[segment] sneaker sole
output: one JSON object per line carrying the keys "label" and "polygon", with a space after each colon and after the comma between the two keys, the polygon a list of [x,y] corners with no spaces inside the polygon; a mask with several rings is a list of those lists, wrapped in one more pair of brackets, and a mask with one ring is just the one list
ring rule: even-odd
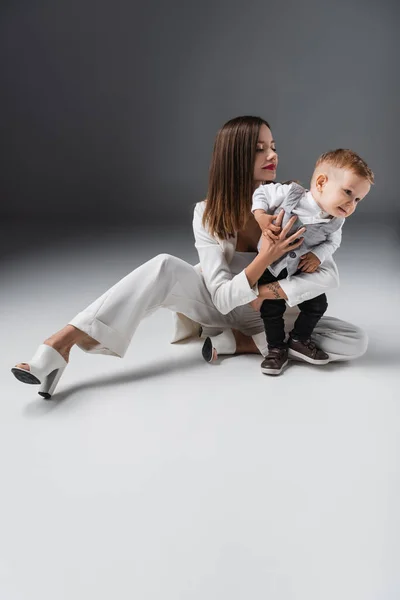
{"label": "sneaker sole", "polygon": [[261,370],[263,374],[277,376],[275,375],[280,375],[285,368],[286,368],[288,364],[288,360],[282,365],[281,369],[270,369],[261,367]]}
{"label": "sneaker sole", "polygon": [[331,359],[327,359],[319,360],[313,359],[297,351],[290,349],[289,348],[288,354],[289,358],[302,361],[307,362],[310,364],[319,365],[324,365],[329,363]]}

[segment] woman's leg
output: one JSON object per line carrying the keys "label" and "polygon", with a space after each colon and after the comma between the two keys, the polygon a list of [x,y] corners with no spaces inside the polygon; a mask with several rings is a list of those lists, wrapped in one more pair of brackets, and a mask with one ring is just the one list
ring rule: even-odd
{"label": "woman's leg", "polygon": [[[168,308],[184,315],[205,326],[226,328],[231,326],[233,319],[228,315],[222,315],[214,306],[203,279],[193,267],[181,259],[165,254],[161,254],[135,269],[106,292],[94,302],[70,321],[70,325],[100,343],[100,348],[95,348],[96,352],[115,355],[120,357],[124,356],[136,329],[142,319],[161,307]],[[85,341],[76,343],[84,350],[88,349]]]}
{"label": "woman's leg", "polygon": [[[368,344],[368,337],[365,331],[355,325],[337,318],[328,316],[323,316],[318,323],[315,328],[311,338],[321,350],[329,354],[330,362],[352,360],[360,357],[366,352]],[[295,307],[287,310],[285,316],[285,322],[286,330],[290,332],[299,311]]]}
{"label": "woman's leg", "polygon": [[218,356],[218,354],[228,354],[232,355],[243,354],[260,354],[264,356],[268,355],[268,346],[262,320],[259,311],[254,310],[250,305],[244,305],[237,308],[231,313],[233,318],[234,324],[231,331],[226,329],[218,335],[208,337],[203,348],[203,357],[209,362],[213,362]]}
{"label": "woman's leg", "polygon": [[[366,352],[368,344],[368,336],[360,327],[337,318],[328,316],[323,316],[315,328],[311,337],[320,349],[329,354],[330,362],[352,360],[360,357]],[[254,353],[258,352],[265,357],[268,352],[265,334],[261,318],[252,308],[247,306],[233,312],[237,314],[235,327],[240,328],[240,353]],[[287,308],[284,316],[286,332],[290,332],[299,313],[298,307]]]}
{"label": "woman's leg", "polygon": [[181,259],[162,253],[140,266],[118,282],[84,310],[74,317],[67,326],[46,340],[45,344],[53,346],[67,361],[71,347],[76,344],[84,351],[113,355],[123,357],[141,320],[161,306],[183,314],[198,323],[210,327],[231,328],[233,320],[230,314],[224,316],[215,308],[201,275],[190,265]]}
{"label": "woman's leg", "polygon": [[366,352],[368,345],[368,337],[365,331],[353,324],[334,317],[324,316],[320,320],[313,332],[312,338],[320,349],[328,353],[330,358],[330,362],[337,361],[345,361],[355,359],[360,357]]}
{"label": "woman's leg", "polygon": [[253,337],[243,334],[240,330],[234,329],[226,329],[213,336],[207,336],[203,344],[202,353],[203,357],[207,362],[211,363],[216,361],[220,355],[258,354],[260,354],[260,350],[257,346]]}
{"label": "woman's leg", "polygon": [[[157,256],[139,267],[122,279],[72,320],[66,327],[46,340],[47,344],[53,346],[67,361],[71,347],[76,343],[82,350],[93,351],[94,344],[96,352],[123,357],[139,322],[159,307],[164,307],[184,314],[202,325],[224,329],[233,328],[240,333],[234,335],[238,343],[236,353],[256,353],[256,347],[263,356],[268,352],[262,320],[258,312],[248,305],[236,309],[227,315],[222,315],[214,306],[202,278],[191,265],[180,259],[166,254]],[[321,349],[330,354],[331,360],[349,360],[360,356],[365,353],[367,345],[367,336],[361,329],[351,324],[332,317],[322,317],[316,328],[312,337]],[[285,314],[285,326],[289,332],[299,311],[294,307],[287,310]]]}

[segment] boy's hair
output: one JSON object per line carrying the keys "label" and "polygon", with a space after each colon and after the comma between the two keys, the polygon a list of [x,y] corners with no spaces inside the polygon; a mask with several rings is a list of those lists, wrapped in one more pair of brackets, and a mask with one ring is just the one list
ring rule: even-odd
{"label": "boy's hair", "polygon": [[338,149],[324,153],[320,156],[316,162],[315,169],[322,164],[326,163],[334,167],[341,168],[345,168],[364,178],[372,185],[374,182],[374,174],[365,161],[356,153],[348,149]]}

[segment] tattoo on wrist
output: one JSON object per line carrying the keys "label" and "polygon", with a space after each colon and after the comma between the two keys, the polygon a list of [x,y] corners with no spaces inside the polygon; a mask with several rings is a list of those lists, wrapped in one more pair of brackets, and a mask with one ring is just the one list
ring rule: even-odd
{"label": "tattoo on wrist", "polygon": [[269,289],[270,289],[276,299],[281,299],[279,292],[281,288],[280,289],[280,284],[277,282],[272,282],[274,283],[267,284]]}

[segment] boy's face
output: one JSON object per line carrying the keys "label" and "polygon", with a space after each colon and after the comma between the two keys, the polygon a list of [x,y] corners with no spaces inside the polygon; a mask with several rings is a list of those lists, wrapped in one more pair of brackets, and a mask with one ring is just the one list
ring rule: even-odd
{"label": "boy's face", "polygon": [[354,212],[359,202],[367,195],[370,190],[371,184],[364,178],[347,169],[342,169],[330,167],[323,172],[316,176],[315,185],[318,197],[317,200],[319,205],[332,216],[346,218]]}

